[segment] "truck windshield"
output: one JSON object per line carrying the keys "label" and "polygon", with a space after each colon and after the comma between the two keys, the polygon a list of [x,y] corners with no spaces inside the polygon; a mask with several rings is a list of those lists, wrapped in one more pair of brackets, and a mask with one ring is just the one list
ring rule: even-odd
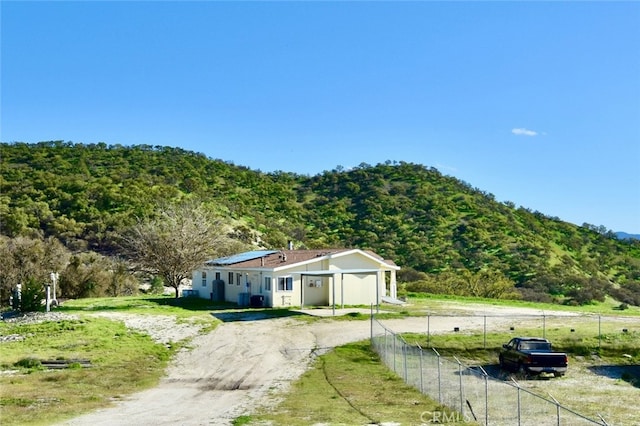
{"label": "truck windshield", "polygon": [[551,348],[549,343],[545,342],[535,342],[531,341],[533,342],[521,342],[520,346],[520,350],[545,351],[549,351]]}

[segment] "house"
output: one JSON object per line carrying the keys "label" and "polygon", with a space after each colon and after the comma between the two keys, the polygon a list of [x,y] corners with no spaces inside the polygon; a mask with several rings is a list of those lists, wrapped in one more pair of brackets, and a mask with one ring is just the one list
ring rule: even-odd
{"label": "house", "polygon": [[396,299],[396,271],[400,269],[394,262],[384,259],[372,251],[356,249],[327,249],[325,250],[265,250],[251,251],[208,261],[199,269],[193,272],[192,288],[194,293],[202,297],[217,301],[235,302],[241,305],[276,307],[334,306],[379,304],[385,295]]}

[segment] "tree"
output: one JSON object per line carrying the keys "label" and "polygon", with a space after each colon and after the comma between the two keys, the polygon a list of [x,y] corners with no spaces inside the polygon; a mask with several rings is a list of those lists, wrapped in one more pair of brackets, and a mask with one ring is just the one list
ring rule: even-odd
{"label": "tree", "polygon": [[18,284],[25,285],[32,280],[42,287],[50,280],[50,273],[62,271],[68,262],[70,254],[57,239],[50,237],[46,239],[22,237],[11,238],[0,236],[0,303],[6,302],[12,289]]}
{"label": "tree", "polygon": [[155,215],[141,219],[120,236],[121,246],[128,257],[133,260],[139,269],[161,277],[166,285],[175,289],[175,298],[179,297],[179,287],[186,280],[190,278],[193,271],[202,265],[205,261],[215,257],[223,256],[241,248],[244,245],[228,236],[234,230],[220,218],[213,215],[203,204],[193,201],[188,201],[177,204],[161,206]]}
{"label": "tree", "polygon": [[93,252],[86,252],[73,255],[67,268],[60,274],[59,285],[59,292],[65,297],[74,298],[97,297],[102,297],[109,294],[108,289],[114,277],[114,267],[113,263],[110,259]]}
{"label": "tree", "polygon": [[138,284],[133,275],[129,273],[128,266],[128,262],[122,259],[116,259],[113,261],[112,272],[108,286],[107,291],[108,294],[114,297],[125,295],[137,294],[138,289]]}

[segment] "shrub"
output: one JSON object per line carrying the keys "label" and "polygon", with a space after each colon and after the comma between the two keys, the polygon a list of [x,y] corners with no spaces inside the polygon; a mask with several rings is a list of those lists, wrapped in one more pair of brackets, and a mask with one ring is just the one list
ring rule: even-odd
{"label": "shrub", "polygon": [[43,301],[45,297],[45,290],[44,285],[38,283],[35,279],[31,278],[22,286],[20,302],[18,308],[22,312],[34,312],[43,311],[44,309]]}
{"label": "shrub", "polygon": [[149,292],[152,294],[163,294],[164,290],[164,284],[162,278],[161,278],[157,276],[153,276],[155,277],[151,280]]}
{"label": "shrub", "polygon": [[16,367],[24,368],[29,369],[41,369],[42,367],[40,360],[31,357],[27,357],[19,360],[13,365]]}

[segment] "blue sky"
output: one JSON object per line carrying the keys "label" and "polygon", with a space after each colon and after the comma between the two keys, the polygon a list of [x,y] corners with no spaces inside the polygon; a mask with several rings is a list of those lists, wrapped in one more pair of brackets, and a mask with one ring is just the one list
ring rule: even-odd
{"label": "blue sky", "polygon": [[640,2],[126,2],[44,2],[5,1],[1,2],[1,141],[35,142],[49,140],[130,145],[141,144],[176,146],[263,171],[279,170],[312,175],[341,166],[347,168],[366,163],[373,165],[390,160],[423,164],[460,179],[496,197],[580,225],[586,222],[616,231],[640,233]]}

